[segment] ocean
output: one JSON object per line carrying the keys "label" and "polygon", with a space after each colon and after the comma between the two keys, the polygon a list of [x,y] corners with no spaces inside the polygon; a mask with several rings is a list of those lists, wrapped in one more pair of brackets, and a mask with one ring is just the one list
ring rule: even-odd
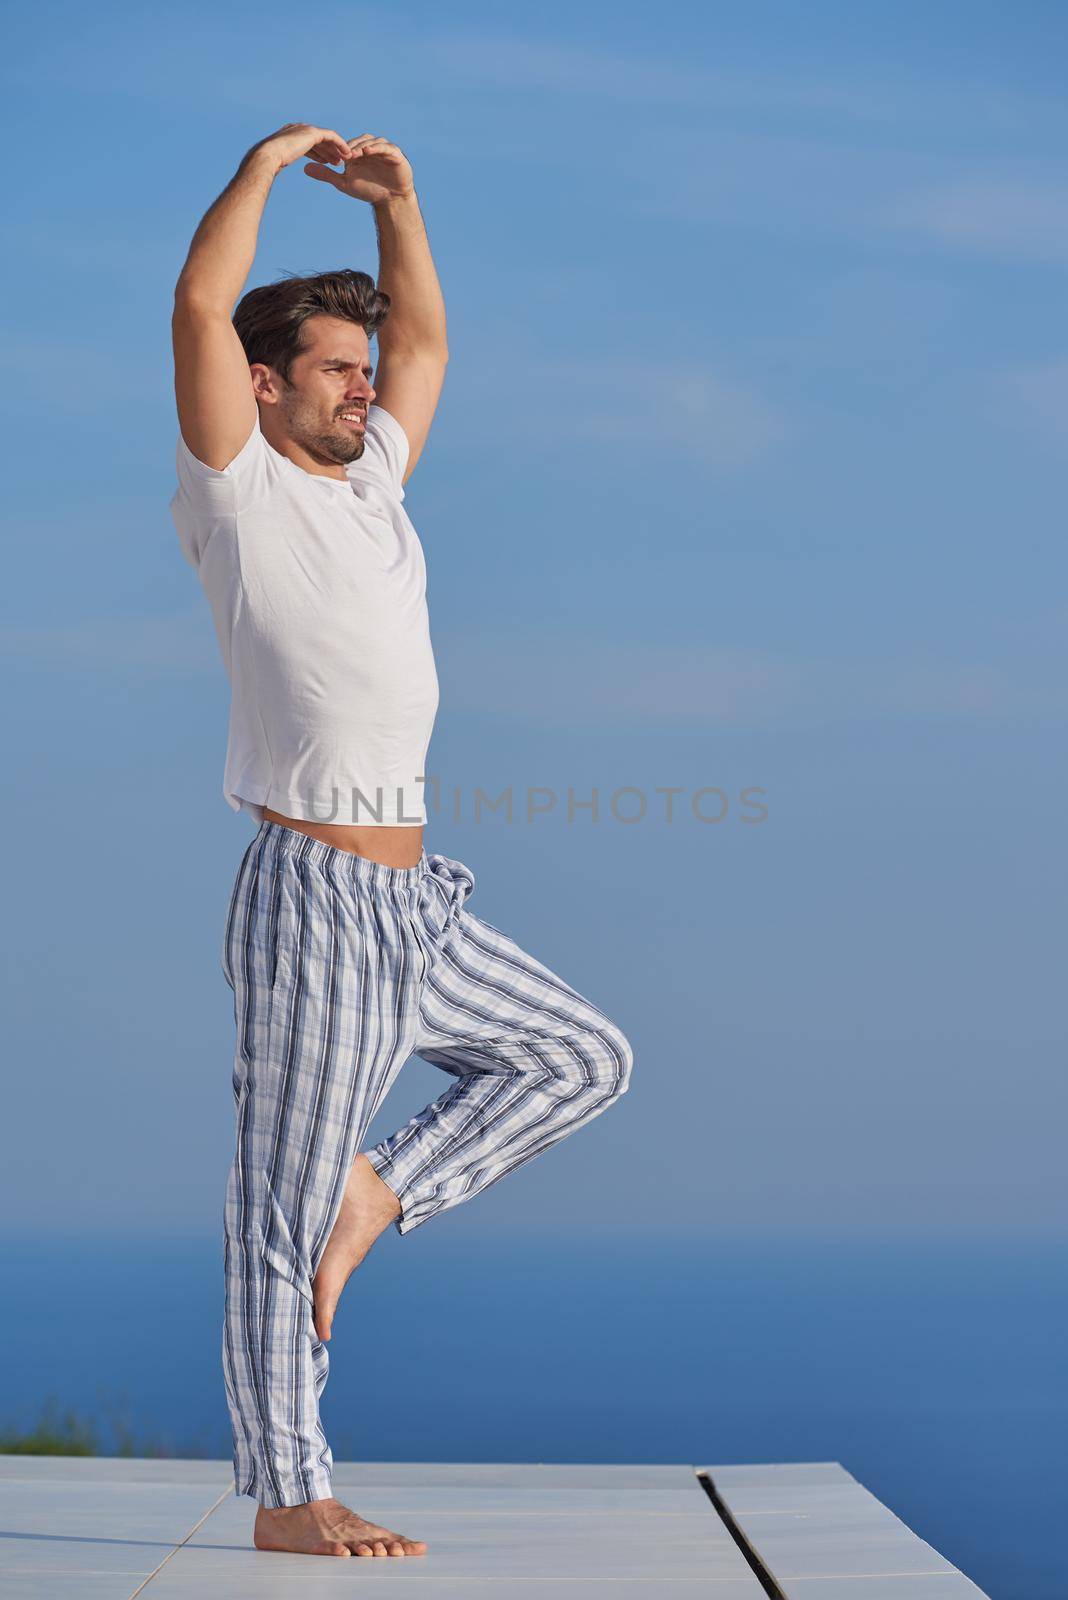
{"label": "ocean", "polygon": [[[836,1459],[996,1600],[1064,1600],[1068,1587],[1062,1559],[1068,1393],[1063,1355],[1068,1289],[1059,1243],[728,1239],[692,1227],[672,1236],[574,1232],[565,1239],[475,1234],[443,1220],[401,1239],[390,1229],[348,1284],[337,1319],[322,1413],[336,1459],[724,1463]],[[6,1429],[32,1426],[48,1401],[97,1426],[102,1450],[229,1457],[230,1439],[220,1368],[222,1237],[8,1240],[5,1249],[0,1419]]]}

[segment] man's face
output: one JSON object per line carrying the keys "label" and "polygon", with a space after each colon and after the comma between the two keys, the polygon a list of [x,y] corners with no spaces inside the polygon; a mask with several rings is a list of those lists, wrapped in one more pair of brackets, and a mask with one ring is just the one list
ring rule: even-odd
{"label": "man's face", "polygon": [[306,347],[291,365],[289,388],[282,386],[277,408],[288,436],[321,462],[345,465],[359,459],[364,452],[366,412],[375,395],[368,339],[365,330],[354,322],[318,314],[303,323],[302,341]]}

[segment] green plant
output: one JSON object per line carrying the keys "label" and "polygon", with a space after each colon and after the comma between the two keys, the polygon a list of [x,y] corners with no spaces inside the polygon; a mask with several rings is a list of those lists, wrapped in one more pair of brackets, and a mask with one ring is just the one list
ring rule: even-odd
{"label": "green plant", "polygon": [[74,1409],[68,1408],[61,1412],[56,1401],[52,1397],[44,1403],[39,1420],[28,1430],[7,1426],[0,1428],[0,1454],[91,1456],[99,1453],[99,1440],[95,1429],[89,1421],[80,1419]]}

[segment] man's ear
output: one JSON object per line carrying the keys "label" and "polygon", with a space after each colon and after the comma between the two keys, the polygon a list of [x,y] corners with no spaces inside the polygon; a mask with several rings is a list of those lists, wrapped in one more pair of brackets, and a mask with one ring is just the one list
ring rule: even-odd
{"label": "man's ear", "polygon": [[277,375],[271,367],[262,363],[254,363],[249,366],[254,396],[257,402],[268,405],[277,404],[280,396],[280,383]]}

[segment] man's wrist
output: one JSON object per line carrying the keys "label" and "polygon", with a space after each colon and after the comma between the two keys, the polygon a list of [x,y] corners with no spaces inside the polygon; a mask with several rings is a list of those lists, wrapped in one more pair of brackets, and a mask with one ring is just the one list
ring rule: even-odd
{"label": "man's wrist", "polygon": [[414,186],[401,194],[392,194],[385,199],[374,203],[373,210],[377,213],[399,213],[412,208],[418,209],[418,200]]}
{"label": "man's wrist", "polygon": [[238,171],[251,172],[269,182],[273,180],[282,169],[283,165],[276,153],[265,146],[254,146],[245,154]]}

